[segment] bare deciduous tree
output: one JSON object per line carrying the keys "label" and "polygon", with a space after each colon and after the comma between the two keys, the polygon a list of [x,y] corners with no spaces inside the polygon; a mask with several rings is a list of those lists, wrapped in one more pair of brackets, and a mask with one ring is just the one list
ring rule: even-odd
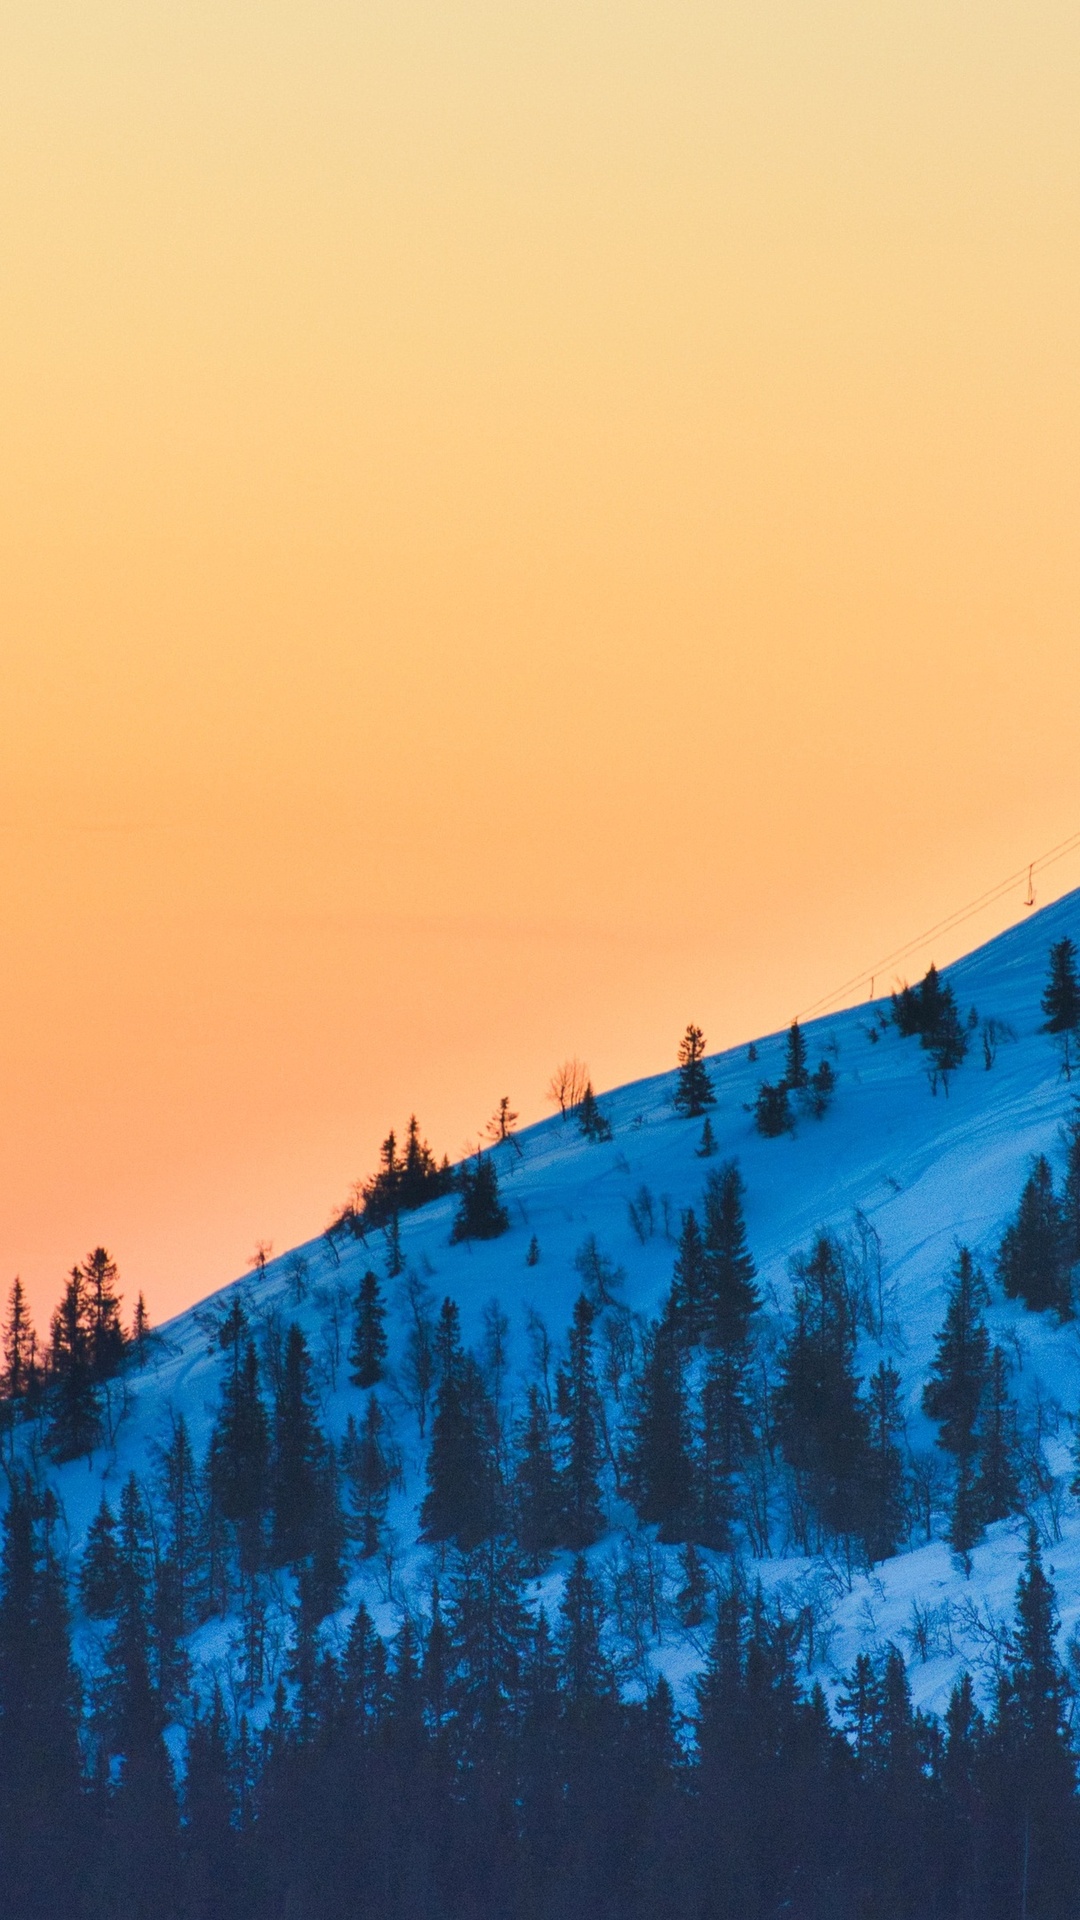
{"label": "bare deciduous tree", "polygon": [[584,1063],[573,1057],[563,1062],[552,1075],[548,1085],[546,1096],[553,1104],[557,1105],[563,1118],[580,1103],[590,1082],[589,1069]]}

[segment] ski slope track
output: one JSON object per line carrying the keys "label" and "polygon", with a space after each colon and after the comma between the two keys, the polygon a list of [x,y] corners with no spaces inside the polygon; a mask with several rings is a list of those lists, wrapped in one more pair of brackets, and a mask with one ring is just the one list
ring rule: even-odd
{"label": "ski slope track", "polygon": [[[789,1260],[822,1226],[848,1233],[859,1207],[881,1236],[885,1265],[884,1338],[860,1337],[859,1372],[864,1379],[886,1354],[903,1378],[909,1448],[931,1450],[937,1436],[919,1404],[958,1241],[968,1242],[990,1276],[994,1252],[1034,1154],[1045,1151],[1060,1174],[1062,1125],[1080,1081],[1068,1085],[1039,1011],[1049,945],[1067,933],[1080,942],[1080,892],[1073,892],[946,969],[961,1009],[1008,1023],[1015,1033],[986,1071],[977,1039],[947,1092],[932,1096],[918,1040],[900,1038],[891,1025],[871,1044],[874,1008],[862,1005],[805,1026],[811,1068],[827,1048],[838,1079],[832,1107],[822,1120],[800,1119],[794,1135],[762,1139],[748,1111],[760,1082],[782,1075],[784,1034],[759,1039],[753,1063],[746,1044],[710,1059],[718,1158],[697,1158],[702,1126],[673,1112],[674,1072],[604,1093],[600,1104],[614,1131],[610,1143],[591,1143],[557,1116],[496,1150],[502,1197],[511,1212],[512,1230],[493,1242],[449,1245],[452,1196],[401,1218],[401,1252],[436,1295],[458,1301],[466,1343],[480,1340],[484,1305],[496,1296],[511,1323],[507,1393],[520,1409],[529,1354],[524,1317],[531,1305],[561,1340],[580,1284],[573,1257],[589,1233],[626,1274],[622,1297],[636,1313],[653,1315],[671,1281],[675,1248],[659,1217],[664,1196],[674,1237],[682,1208],[698,1203],[708,1169],[737,1157],[746,1185],[746,1219],[767,1314],[779,1320],[790,1298]],[[777,1515],[772,1559],[745,1562],[745,1571],[798,1606],[813,1598],[817,1618],[812,1671],[832,1695],[858,1652],[894,1642],[905,1652],[916,1705],[942,1712],[957,1672],[966,1665],[985,1692],[991,1683],[997,1628],[1010,1622],[1027,1521],[1021,1518],[992,1527],[964,1570],[941,1538],[910,1547],[867,1573],[785,1552],[783,1518]],[[104,1486],[114,1507],[128,1471],[144,1475],[174,1412],[184,1412],[200,1459],[209,1436],[227,1361],[207,1333],[212,1313],[231,1297],[228,1287],[161,1328],[149,1364],[129,1374],[129,1402],[111,1450],[49,1472],[62,1500],[73,1570]],[[322,1239],[306,1245],[307,1293],[298,1300],[285,1255],[237,1282],[255,1323],[272,1311],[302,1324],[323,1377],[322,1420],[336,1438],[364,1405],[342,1359],[331,1385],[327,1331],[334,1293],[345,1306],[344,1355],[359,1278],[369,1264],[385,1274],[385,1237],[374,1232],[365,1243],[342,1240],[339,1266]],[[992,1284],[987,1324],[1013,1360],[1012,1388],[1028,1420],[1041,1407],[1047,1461],[1066,1489],[1073,1472],[1073,1417],[1080,1403],[1080,1320],[1064,1324],[1004,1301]],[[435,1555],[416,1538],[426,1454],[412,1413],[392,1390],[383,1394],[406,1462],[405,1486],[390,1506],[394,1562],[353,1563],[346,1605],[323,1629],[333,1645],[363,1597],[382,1633],[396,1632],[404,1605],[423,1612]],[[1080,1623],[1080,1500],[1066,1492],[1034,1512],[1058,1595],[1063,1647]],[[705,1648],[667,1609],[647,1658],[686,1703]],[[191,1643],[197,1669],[222,1667],[235,1622],[218,1620],[199,1629]],[[658,1231],[643,1245],[633,1231],[626,1206],[644,1182],[657,1199]],[[600,1563],[624,1547],[636,1524],[629,1508],[612,1501],[609,1533],[590,1553]],[[569,1560],[564,1554],[531,1590],[554,1607]],[[92,1670],[99,1629],[80,1623],[77,1650]],[[392,1307],[388,1317],[391,1368],[400,1360],[403,1326]],[[724,1556],[705,1555],[717,1579],[729,1572]],[[660,1550],[677,1585],[678,1549]],[[527,1267],[526,1250],[535,1233],[541,1260]]]}

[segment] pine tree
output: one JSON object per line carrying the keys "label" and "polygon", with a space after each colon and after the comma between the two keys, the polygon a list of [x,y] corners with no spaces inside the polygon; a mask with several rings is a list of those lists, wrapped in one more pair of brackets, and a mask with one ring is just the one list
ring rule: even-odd
{"label": "pine tree", "polygon": [[362,1390],[371,1389],[384,1378],[387,1352],[387,1338],[385,1328],[385,1305],[377,1275],[369,1267],[363,1275],[355,1305],[356,1318],[352,1341],[349,1348],[350,1378],[353,1384]]}
{"label": "pine tree", "polygon": [[1018,1584],[1013,1658],[1000,1686],[990,1743],[990,1815],[1001,1877],[1015,1889],[1015,1911],[1032,1915],[1064,1915],[1074,1899],[1077,1868],[1076,1768],[1068,1732],[1065,1682],[1055,1647],[1058,1624],[1055,1592],[1043,1569],[1034,1525],[1029,1530],[1025,1567]]}
{"label": "pine tree", "polygon": [[988,1298],[985,1282],[974,1263],[969,1248],[959,1247],[943,1325],[936,1338],[936,1352],[922,1396],[923,1411],[940,1424],[940,1444],[958,1458],[974,1453],[975,1431],[989,1376],[990,1364],[990,1340],[982,1312]]}
{"label": "pine tree", "polygon": [[810,1077],[807,1102],[812,1117],[822,1119],[831,1105],[834,1096],[836,1083],[834,1071],[828,1059],[822,1059]]}
{"label": "pine tree", "polygon": [[467,1550],[491,1533],[496,1519],[497,1474],[492,1416],[476,1361],[461,1348],[458,1310],[449,1298],[443,1304],[436,1341],[439,1374],[431,1444],[427,1464],[428,1489],[421,1507],[422,1536],[433,1542],[453,1541]]}
{"label": "pine tree", "polygon": [[611,1695],[615,1683],[610,1664],[603,1651],[601,1638],[604,1618],[601,1596],[583,1555],[579,1553],[574,1560],[566,1581],[560,1606],[560,1626],[558,1644],[564,1695],[568,1709],[578,1717]]}
{"label": "pine tree", "polygon": [[693,1345],[703,1338],[707,1309],[706,1294],[707,1278],[705,1249],[699,1224],[693,1208],[688,1208],[683,1215],[668,1312],[676,1331],[685,1344]]}
{"label": "pine tree", "polygon": [[540,1572],[546,1556],[559,1544],[561,1508],[551,1425],[547,1405],[535,1381],[527,1388],[526,1411],[516,1430],[517,1458],[514,1482],[514,1504],[517,1542],[536,1574]]}
{"label": "pine tree", "polygon": [[242,1887],[237,1828],[239,1812],[234,1784],[234,1764],[227,1714],[219,1685],[215,1684],[207,1712],[199,1712],[197,1700],[187,1743],[187,1761],[184,1788],[187,1912],[191,1920],[223,1920],[242,1911]]}
{"label": "pine tree", "polygon": [[588,1082],[581,1100],[574,1111],[580,1134],[584,1138],[594,1142],[602,1142],[610,1140],[612,1136],[612,1130],[596,1099],[591,1082]]}
{"label": "pine tree", "polygon": [[952,987],[947,984],[938,989],[933,1019],[927,1019],[919,1042],[931,1057],[930,1079],[932,1092],[936,1094],[938,1083],[942,1085],[947,1097],[950,1078],[963,1062],[968,1049],[969,1035],[961,1020]]}
{"label": "pine tree", "polygon": [[710,1347],[732,1351],[747,1347],[751,1318],[761,1307],[761,1297],[755,1283],[756,1268],[748,1246],[743,1208],[745,1188],[737,1161],[730,1161],[710,1175],[705,1188],[705,1265],[701,1336]]}
{"label": "pine tree", "polygon": [[871,1377],[868,1388],[869,1438],[867,1454],[863,1529],[868,1556],[872,1563],[892,1557],[905,1533],[904,1477],[903,1461],[895,1439],[904,1426],[900,1403],[900,1376],[890,1362],[882,1361]]}
{"label": "pine tree", "polygon": [[1003,1235],[997,1258],[998,1277],[1008,1298],[1021,1298],[1032,1311],[1055,1310],[1062,1319],[1071,1317],[1073,1309],[1066,1240],[1066,1226],[1062,1205],[1054,1191],[1052,1173],[1045,1155],[1038,1155],[1023,1189],[1015,1218]]}
{"label": "pine tree", "polygon": [[272,1517],[271,1552],[276,1565],[294,1565],[311,1553],[314,1542],[314,1524],[319,1492],[319,1471],[326,1446],[318,1424],[310,1358],[305,1336],[297,1322],[291,1322],[287,1333],[281,1385],[275,1397],[270,1485]]}
{"label": "pine tree", "polygon": [[1067,1079],[1071,1079],[1073,1047],[1080,1032],[1080,980],[1077,969],[1077,950],[1074,942],[1067,936],[1050,947],[1047,983],[1041,1001],[1042,1010],[1046,1017],[1043,1030],[1056,1038],[1061,1049],[1064,1073]]}
{"label": "pine tree", "polygon": [[9,1400],[16,1403],[22,1400],[29,1390],[33,1360],[34,1344],[33,1330],[21,1281],[16,1276],[10,1291],[8,1313],[4,1328],[2,1394]]}
{"label": "pine tree", "polygon": [[121,1587],[116,1622],[106,1648],[106,1710],[102,1727],[107,1752],[119,1761],[119,1780],[110,1802],[106,1874],[116,1911],[140,1920],[168,1920],[179,1911],[179,1839],[177,1807],[170,1763],[164,1742],[162,1703],[152,1681],[151,1663],[149,1585],[149,1558],[146,1543],[146,1514],[134,1475],[130,1475],[121,1494],[119,1536]]}
{"label": "pine tree", "polygon": [[806,1041],[799,1026],[798,1021],[794,1021],[787,1033],[786,1042],[784,1082],[788,1089],[794,1092],[802,1092],[809,1084]]}
{"label": "pine tree", "polygon": [[108,1380],[120,1369],[125,1353],[126,1343],[120,1319],[120,1297],[115,1289],[119,1269],[104,1247],[98,1247],[87,1257],[83,1272],[86,1292],[90,1366],[95,1380],[100,1382]]}
{"label": "pine tree", "polygon": [[338,1451],[333,1442],[323,1439],[317,1459],[315,1499],[310,1528],[310,1565],[311,1599],[318,1620],[338,1610],[346,1594],[345,1559],[348,1529],[342,1506]]}
{"label": "pine tree", "polygon": [[376,1394],[369,1393],[361,1428],[357,1429],[353,1415],[349,1415],[342,1450],[342,1464],[348,1488],[353,1530],[363,1558],[371,1558],[379,1551],[391,1490],[400,1471],[387,1437],[385,1414]]}
{"label": "pine tree", "polygon": [[703,1115],[706,1108],[715,1104],[715,1094],[705,1064],[705,1037],[701,1029],[693,1024],[689,1024],[678,1048],[678,1077],[673,1103],[675,1110],[686,1118],[697,1118]]}
{"label": "pine tree", "polygon": [[86,1851],[78,1740],[80,1686],[70,1649],[70,1627],[64,1583],[51,1543],[49,1502],[37,1499],[27,1476],[12,1474],[2,1525],[3,1542],[0,1554],[0,1858],[2,1862],[4,1911],[21,1920],[56,1920],[86,1913]]}
{"label": "pine tree", "polygon": [[773,1085],[767,1082],[760,1085],[755,1102],[755,1124],[759,1133],[768,1138],[775,1138],[793,1130],[794,1122],[786,1084],[782,1082]]}
{"label": "pine tree", "polygon": [[693,1475],[689,1422],[678,1346],[671,1320],[660,1320],[650,1328],[643,1367],[638,1381],[627,1468],[632,1500],[640,1521],[658,1524],[660,1541],[685,1541],[692,1527]]}
{"label": "pine tree", "polygon": [[987,1381],[976,1432],[978,1471],[976,1498],[981,1519],[988,1524],[1004,1519],[1021,1509],[1021,1493],[1015,1404],[1009,1391],[1007,1359],[1002,1349],[996,1344],[991,1351]]}
{"label": "pine tree", "polygon": [[1064,1230],[1064,1260],[1070,1268],[1080,1261],[1080,1103],[1076,1103],[1065,1126],[1064,1133],[1066,1164],[1061,1204]]}
{"label": "pine tree", "polygon": [[717,1143],[710,1117],[706,1115],[704,1121],[701,1138],[699,1145],[695,1150],[697,1157],[704,1158],[713,1157],[717,1150]]}
{"label": "pine tree", "polygon": [[100,1620],[114,1616],[120,1597],[120,1561],[117,1543],[115,1517],[103,1492],[98,1510],[89,1527],[79,1578],[79,1599],[84,1611],[91,1619]]}
{"label": "pine tree", "polygon": [[89,1325],[89,1305],[82,1268],[73,1267],[61,1301],[52,1319],[50,1352],[51,1416],[47,1440],[54,1460],[62,1462],[90,1454],[101,1438],[101,1413],[92,1360]]}
{"label": "pine tree", "polygon": [[473,1168],[464,1162],[459,1173],[459,1207],[450,1231],[451,1244],[462,1241],[494,1239],[509,1229],[509,1215],[499,1199],[497,1171],[492,1156],[477,1152]]}
{"label": "pine tree", "polygon": [[249,1337],[241,1350],[234,1345],[234,1359],[211,1440],[209,1459],[211,1526],[218,1517],[235,1529],[241,1572],[249,1576],[261,1568],[266,1557],[265,1521],[270,1499],[270,1437],[268,1417],[260,1389],[258,1360],[254,1343]]}
{"label": "pine tree", "polygon": [[781,1354],[781,1376],[776,1397],[776,1420],[783,1454],[828,1533],[849,1536],[859,1532],[866,1466],[868,1417],[854,1372],[856,1329],[836,1243],[822,1234],[809,1256],[795,1263],[794,1322]]}
{"label": "pine tree", "polygon": [[522,1570],[515,1551],[504,1539],[490,1537],[458,1557],[449,1597],[448,1626],[451,1654],[450,1703],[454,1713],[457,1748],[467,1763],[483,1758],[505,1768],[503,1745],[513,1726],[524,1667],[528,1621],[519,1594]]}
{"label": "pine tree", "polygon": [[563,1510],[563,1543],[578,1552],[598,1539],[603,1523],[600,1505],[599,1471],[601,1458],[600,1399],[593,1359],[593,1331],[595,1311],[584,1293],[576,1300],[568,1342],[568,1360],[556,1377],[556,1400],[561,1432],[560,1486]]}
{"label": "pine tree", "polygon": [[195,1623],[203,1595],[204,1568],[203,1563],[204,1516],[199,1495],[199,1475],[184,1414],[173,1415],[169,1438],[156,1454],[155,1492],[161,1518],[162,1560],[171,1594],[177,1635],[186,1635]]}
{"label": "pine tree", "polygon": [[151,1324],[144,1297],[141,1290],[137,1297],[133,1317],[131,1337],[131,1344],[135,1349],[139,1367],[145,1365],[150,1340]]}

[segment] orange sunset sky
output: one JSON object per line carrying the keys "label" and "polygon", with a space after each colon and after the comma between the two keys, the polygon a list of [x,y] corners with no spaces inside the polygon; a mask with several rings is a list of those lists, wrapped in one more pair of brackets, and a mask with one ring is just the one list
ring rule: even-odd
{"label": "orange sunset sky", "polygon": [[[242,1270],[257,1238],[281,1249],[320,1230],[387,1130],[416,1109],[435,1149],[458,1155],[503,1094],[534,1119],[555,1061],[577,1052],[602,1086],[667,1067],[689,1018],[719,1047],[777,1024],[1080,827],[1080,8],[1068,0],[146,0],[12,0],[0,73],[0,1287],[20,1271],[43,1321],[69,1265],[103,1240],[158,1319]],[[933,950],[944,961],[1022,912],[1019,887]],[[1047,871],[1041,899],[1080,883],[1080,851]]]}

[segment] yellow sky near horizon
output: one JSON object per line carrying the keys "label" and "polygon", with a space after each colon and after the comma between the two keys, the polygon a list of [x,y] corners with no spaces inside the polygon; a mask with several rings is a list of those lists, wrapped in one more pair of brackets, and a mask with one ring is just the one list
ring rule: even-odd
{"label": "yellow sky near horizon", "polygon": [[[0,1288],[20,1270],[43,1319],[68,1264],[103,1240],[158,1318],[239,1271],[257,1238],[282,1247],[312,1232],[414,1107],[438,1150],[461,1151],[504,1091],[532,1119],[555,1060],[576,1051],[605,1085],[664,1067],[690,1017],[719,1045],[767,1029],[1080,825],[1076,764],[1080,591],[1080,16],[1065,4],[647,0],[443,0],[17,0],[7,13],[0,94]],[[956,952],[1009,917],[1007,901],[953,943]],[[1053,870],[1056,891],[1080,881],[1080,858]]]}

